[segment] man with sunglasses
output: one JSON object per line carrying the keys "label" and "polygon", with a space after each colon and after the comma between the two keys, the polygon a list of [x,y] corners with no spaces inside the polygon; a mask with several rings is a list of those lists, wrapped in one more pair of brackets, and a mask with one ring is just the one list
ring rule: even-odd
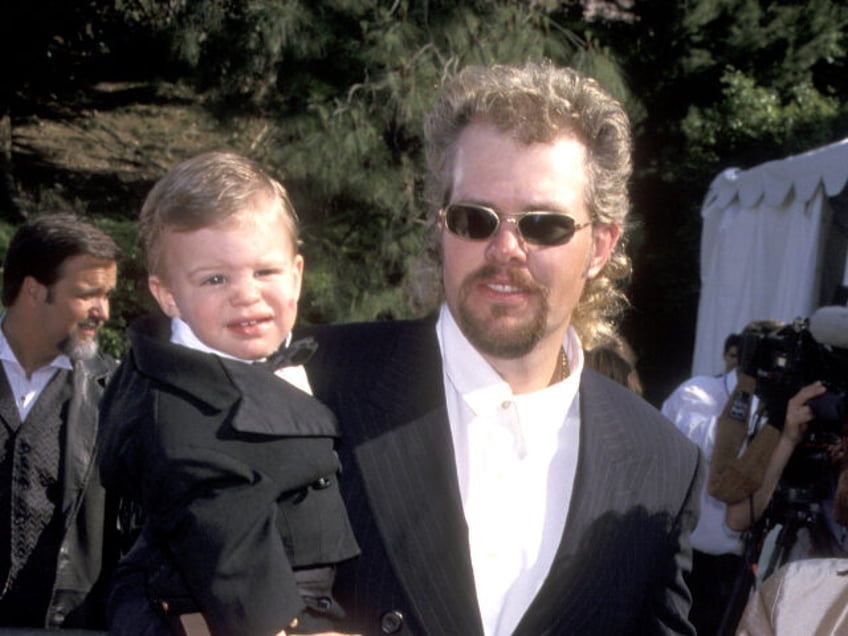
{"label": "man with sunglasses", "polygon": [[521,67],[468,67],[447,83],[425,125],[436,245],[442,272],[443,301],[435,314],[425,320],[326,327],[313,330],[320,347],[308,367],[315,394],[334,409],[342,426],[342,489],[363,555],[340,568],[337,590],[353,630],[366,634],[483,635],[694,633],[687,619],[690,600],[682,575],[691,562],[689,534],[697,518],[697,496],[703,472],[698,449],[653,408],[625,388],[585,368],[583,352],[609,335],[626,300],[616,284],[631,271],[620,240],[629,206],[627,183],[631,170],[629,125],[623,108],[594,82],[569,69],[532,64]]}

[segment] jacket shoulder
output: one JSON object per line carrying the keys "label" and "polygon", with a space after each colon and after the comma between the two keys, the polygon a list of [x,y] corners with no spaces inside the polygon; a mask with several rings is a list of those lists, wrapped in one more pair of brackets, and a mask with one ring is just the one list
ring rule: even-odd
{"label": "jacket shoulder", "polygon": [[434,334],[437,315],[433,314],[419,319],[344,323],[325,325],[317,325],[295,328],[295,338],[310,336],[314,337],[318,342],[320,352],[322,348],[330,348],[340,342],[346,342],[355,349],[381,342],[392,341],[398,338],[415,337],[419,335]]}
{"label": "jacket shoulder", "polygon": [[629,446],[635,450],[642,448],[656,454],[667,453],[686,459],[694,463],[698,461],[698,448],[664,415],[655,407],[639,396],[620,384],[590,369],[584,369],[581,385],[581,389],[585,403],[584,409],[602,412],[602,419],[606,420],[610,425],[618,428],[618,434],[628,440]]}
{"label": "jacket shoulder", "polygon": [[353,323],[306,328],[298,332],[296,336],[308,335],[313,337],[318,346],[317,351],[305,365],[313,390],[318,397],[344,392],[367,393],[374,382],[385,382],[389,386],[406,385],[400,376],[413,374],[417,377],[431,378],[441,367],[441,356],[435,330],[435,316],[417,320],[388,321],[367,323]]}

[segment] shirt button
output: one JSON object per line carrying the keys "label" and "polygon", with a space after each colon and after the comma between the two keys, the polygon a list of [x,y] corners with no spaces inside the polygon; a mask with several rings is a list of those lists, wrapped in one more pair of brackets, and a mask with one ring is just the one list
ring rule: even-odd
{"label": "shirt button", "polygon": [[312,488],[316,490],[326,489],[330,486],[332,482],[330,477],[322,477],[312,483]]}
{"label": "shirt button", "polygon": [[403,615],[400,611],[395,610],[389,611],[383,614],[381,618],[381,631],[385,634],[393,634],[397,633],[401,630],[403,623]]}
{"label": "shirt button", "polygon": [[511,406],[511,401],[507,400],[504,400],[501,404],[501,409],[506,410],[510,408]]}

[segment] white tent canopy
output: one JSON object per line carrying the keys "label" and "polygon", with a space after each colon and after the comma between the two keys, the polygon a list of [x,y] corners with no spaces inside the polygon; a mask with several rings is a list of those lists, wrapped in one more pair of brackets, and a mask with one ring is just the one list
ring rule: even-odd
{"label": "white tent canopy", "polygon": [[848,138],[800,155],[765,163],[748,170],[728,169],[717,176],[711,184],[702,208],[703,226],[701,242],[701,286],[692,374],[715,374],[723,371],[722,346],[728,334],[741,331],[750,320],[770,318],[790,322],[799,316],[808,317],[819,305],[825,248],[832,226],[832,211],[827,199],[842,192],[848,180]]}

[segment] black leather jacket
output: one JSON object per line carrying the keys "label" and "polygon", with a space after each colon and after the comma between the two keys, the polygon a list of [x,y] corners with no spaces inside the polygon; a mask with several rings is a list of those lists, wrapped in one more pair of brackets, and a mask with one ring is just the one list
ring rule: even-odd
{"label": "black leather jacket", "polygon": [[57,566],[51,601],[45,619],[45,627],[105,629],[105,600],[108,593],[109,579],[119,556],[117,517],[117,501],[107,495],[101,483],[97,463],[98,405],[106,384],[117,364],[111,357],[100,355],[74,364],[74,394],[70,404],[67,423],[67,443],[64,448],[64,487],[62,507],[65,512],[63,538],[57,558]]}

